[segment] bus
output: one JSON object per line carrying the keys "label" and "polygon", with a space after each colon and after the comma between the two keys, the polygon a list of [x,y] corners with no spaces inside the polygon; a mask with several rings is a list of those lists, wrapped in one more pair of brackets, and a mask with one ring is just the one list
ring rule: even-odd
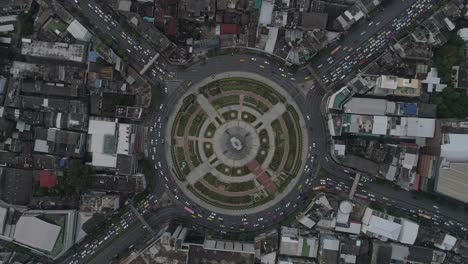
{"label": "bus", "polygon": [[337,51],[338,53],[338,50],[342,47],[340,46],[337,47],[331,51],[330,55],[333,56]]}
{"label": "bus", "polygon": [[322,186],[316,186],[312,188],[314,191],[326,189],[326,186],[324,185],[320,185]]}
{"label": "bus", "polygon": [[357,193],[355,193],[354,196],[359,198],[362,199],[367,200],[368,198],[368,196]]}
{"label": "bus", "polygon": [[425,218],[429,220],[433,219],[432,218],[432,217],[426,214],[420,213],[418,213],[418,216],[421,217]]}
{"label": "bus", "polygon": [[186,207],[185,205],[184,210],[191,214],[194,214],[194,211],[188,207]]}

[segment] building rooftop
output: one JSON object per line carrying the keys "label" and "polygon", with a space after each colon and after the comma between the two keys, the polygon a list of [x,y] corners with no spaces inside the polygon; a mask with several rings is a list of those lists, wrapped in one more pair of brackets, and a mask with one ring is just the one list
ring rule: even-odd
{"label": "building rooftop", "polygon": [[16,224],[15,232],[13,238],[18,242],[34,248],[49,252],[52,250],[57,240],[61,230],[61,227],[44,221],[36,217],[32,216],[21,216]]}
{"label": "building rooftop", "polygon": [[82,41],[88,41],[90,40],[92,36],[88,30],[75,19],[68,27],[67,30],[75,39]]}
{"label": "building rooftop", "polygon": [[52,59],[62,60],[66,60],[78,62],[84,62],[85,54],[86,50],[84,45],[78,44],[71,44],[56,42],[50,42],[38,41],[34,40],[30,42],[22,42],[21,54],[27,56],[40,57]]}
{"label": "building rooftop", "polygon": [[343,109],[345,113],[365,114],[370,115],[381,115],[394,114],[396,110],[396,103],[382,99],[366,98],[361,98],[353,97],[343,105]]}
{"label": "building rooftop", "polygon": [[463,202],[468,203],[468,192],[465,190],[468,190],[468,163],[464,162],[465,163],[450,162],[448,165],[443,163],[441,164],[435,186],[435,191],[445,195]]}
{"label": "building rooftop", "polygon": [[443,141],[441,147],[441,157],[445,158],[451,162],[468,162],[468,134],[445,134],[443,137]]}
{"label": "building rooftop", "polygon": [[307,30],[318,29],[325,29],[327,24],[328,19],[328,15],[327,13],[307,12],[302,12],[302,20],[301,27]]}
{"label": "building rooftop", "polygon": [[[207,249],[201,246],[195,245],[190,245],[189,253],[187,263],[195,264],[210,263],[221,263],[227,260],[231,263],[236,264],[254,264],[254,254],[248,253],[239,252],[231,251],[218,250],[214,248],[210,249]],[[240,244],[239,242],[235,242],[235,244]]]}

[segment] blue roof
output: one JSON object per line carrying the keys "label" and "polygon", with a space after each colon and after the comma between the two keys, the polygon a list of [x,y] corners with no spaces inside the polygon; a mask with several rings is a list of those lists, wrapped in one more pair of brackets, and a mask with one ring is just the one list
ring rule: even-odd
{"label": "blue roof", "polygon": [[95,51],[90,51],[88,55],[88,60],[91,62],[95,62],[97,61],[98,53]]}
{"label": "blue roof", "polygon": [[148,17],[147,16],[143,17],[144,20],[151,23],[154,23],[155,19],[154,17]]}
{"label": "blue roof", "polygon": [[102,80],[100,79],[96,79],[95,82],[95,87],[99,87],[98,88],[102,87]]}
{"label": "blue roof", "polygon": [[400,102],[400,108],[404,115],[411,115],[415,116],[417,113],[417,105],[414,103],[406,103]]}

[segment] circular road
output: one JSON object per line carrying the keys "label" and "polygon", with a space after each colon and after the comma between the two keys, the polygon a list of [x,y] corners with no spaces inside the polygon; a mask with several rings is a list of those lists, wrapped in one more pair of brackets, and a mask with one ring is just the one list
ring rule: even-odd
{"label": "circular road", "polygon": [[[322,142],[323,128],[320,113],[320,103],[323,95],[320,90],[300,88],[307,78],[305,71],[291,72],[270,60],[255,56],[239,55],[215,57],[181,70],[177,70],[175,80],[166,80],[167,93],[160,104],[155,109],[149,124],[147,147],[149,158],[152,162],[154,171],[153,193],[160,198],[165,192],[174,200],[177,207],[187,215],[194,223],[223,232],[258,231],[276,224],[296,210],[299,204],[305,201],[311,192],[311,184],[317,173],[318,167],[317,153],[322,152]],[[264,102],[267,106],[262,110],[237,101],[246,99],[245,90],[235,99],[229,96],[228,90],[236,95],[236,88],[222,89],[235,79],[241,79],[258,83],[273,90],[261,94],[256,101],[261,101],[274,91],[283,99],[268,105],[268,100]],[[296,174],[289,178],[280,173],[275,174],[277,168],[269,165],[284,166],[282,158],[272,159],[276,152],[284,152],[287,142],[293,143],[285,133],[295,131],[295,141],[300,143],[290,148],[298,150],[291,160],[296,162]],[[241,189],[251,200],[244,198],[214,199],[210,193],[215,192],[217,197],[233,194],[230,190],[239,191],[238,181],[247,182],[248,189]],[[290,121],[293,115],[287,112],[292,109],[297,113],[296,123]],[[255,167],[251,164],[259,160],[259,155],[270,156],[262,158]],[[276,190],[271,188],[268,178],[275,182]],[[268,176],[266,181],[259,180],[263,172]],[[184,105],[184,99],[190,97],[191,104]],[[280,177],[287,178],[283,187],[280,183]],[[180,118],[181,109],[187,114],[185,118]],[[216,91],[223,97],[216,102]],[[296,130],[291,128],[293,123],[297,126]],[[263,163],[264,160],[270,160],[268,164]],[[284,128],[279,132],[280,125]],[[303,141],[297,140],[298,135]]]}

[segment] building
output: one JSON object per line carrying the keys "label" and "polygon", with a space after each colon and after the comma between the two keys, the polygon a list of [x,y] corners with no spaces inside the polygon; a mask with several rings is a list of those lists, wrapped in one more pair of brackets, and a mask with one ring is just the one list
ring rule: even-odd
{"label": "building", "polygon": [[397,218],[377,211],[370,208],[366,208],[365,212],[362,218],[362,223],[361,232],[369,236],[374,237],[380,240],[385,241],[391,240],[406,244],[414,244],[419,230],[419,225],[406,219],[402,218]]}
{"label": "building", "polygon": [[128,176],[115,175],[103,174],[99,174],[90,176],[90,181],[87,187],[90,191],[105,192],[109,192],[132,193],[136,193],[144,191],[146,187],[146,181],[144,175],[140,174],[135,174]]}
{"label": "building", "polygon": [[420,88],[421,90],[421,81],[417,79],[408,79],[396,77],[396,76],[383,75],[377,78],[376,85],[373,91],[374,95],[385,96],[394,96],[415,97],[419,97],[421,93]]}
{"label": "building", "polygon": [[21,50],[21,54],[27,56],[39,57],[48,59],[63,60],[78,62],[85,62],[85,57],[86,49],[84,45],[80,44],[71,44],[56,42],[48,42],[33,40],[25,41],[23,38]]}
{"label": "building", "polygon": [[341,202],[340,203],[337,214],[336,219],[335,231],[352,234],[357,235],[359,235],[361,230],[361,223],[355,221],[351,221],[350,218],[351,213],[353,209],[353,204],[349,201],[346,200]]}
{"label": "building", "polygon": [[7,33],[13,31],[14,31],[14,25],[12,24],[9,24],[5,25],[0,25],[0,33]]}
{"label": "building", "polygon": [[408,246],[394,243],[384,243],[376,241],[373,244],[372,257],[371,264],[391,263],[414,264],[440,264],[444,263],[446,257],[445,253],[438,250],[435,250],[428,248],[412,246]]}
{"label": "building", "polygon": [[466,191],[468,187],[468,134],[445,134],[443,137],[441,147],[441,160],[439,164],[435,185],[435,191],[439,193],[464,202],[468,204],[468,194]]}
{"label": "building", "polygon": [[[435,129],[435,119],[410,117],[388,116],[379,116],[351,114],[344,114],[344,117],[339,125],[341,126],[344,132],[355,134],[385,136],[403,138],[430,138],[434,137]],[[335,124],[329,122],[329,125],[334,129]]]}
{"label": "building", "polygon": [[75,19],[67,28],[67,31],[76,39],[82,41],[88,41],[90,40],[92,36],[88,30]]}
{"label": "building", "polygon": [[48,252],[51,252],[58,238],[59,234],[61,230],[61,227],[53,224],[51,224],[36,217],[27,215],[28,216],[21,216],[16,224],[13,239],[18,243],[37,249]]}
{"label": "building", "polygon": [[61,130],[53,128],[46,129],[41,127],[35,127],[34,130],[34,151],[37,152],[46,153],[60,156],[73,157],[82,157],[84,154],[84,150],[86,135],[83,133]]}
{"label": "building", "polygon": [[90,165],[97,167],[99,169],[110,170],[122,175],[131,175],[136,172],[136,158],[133,151],[133,145],[135,141],[135,125],[118,123],[116,119],[99,119],[96,117],[91,117],[89,121],[88,132],[88,152],[91,152],[92,158]]}
{"label": "building", "polygon": [[92,193],[86,194],[81,195],[80,204],[80,211],[84,212],[95,213],[111,213],[118,209],[120,204],[120,197],[117,195],[108,195],[101,193]]}
{"label": "building", "polygon": [[327,13],[307,12],[302,12],[302,15],[301,28],[305,30],[324,29],[326,28],[327,23],[328,19],[328,15]]}
{"label": "building", "polygon": [[426,77],[426,79],[422,80],[421,83],[426,85],[427,86],[427,90],[429,93],[436,92],[440,92],[447,87],[447,84],[443,84],[441,83],[441,79],[442,78],[438,77],[438,73],[436,68],[431,68]]}
{"label": "building", "polygon": [[281,235],[279,253],[281,255],[291,256],[295,257],[316,258],[318,253],[319,241],[318,237],[316,236],[307,235],[303,233],[301,233],[299,229],[294,228],[282,227],[281,231]]}

